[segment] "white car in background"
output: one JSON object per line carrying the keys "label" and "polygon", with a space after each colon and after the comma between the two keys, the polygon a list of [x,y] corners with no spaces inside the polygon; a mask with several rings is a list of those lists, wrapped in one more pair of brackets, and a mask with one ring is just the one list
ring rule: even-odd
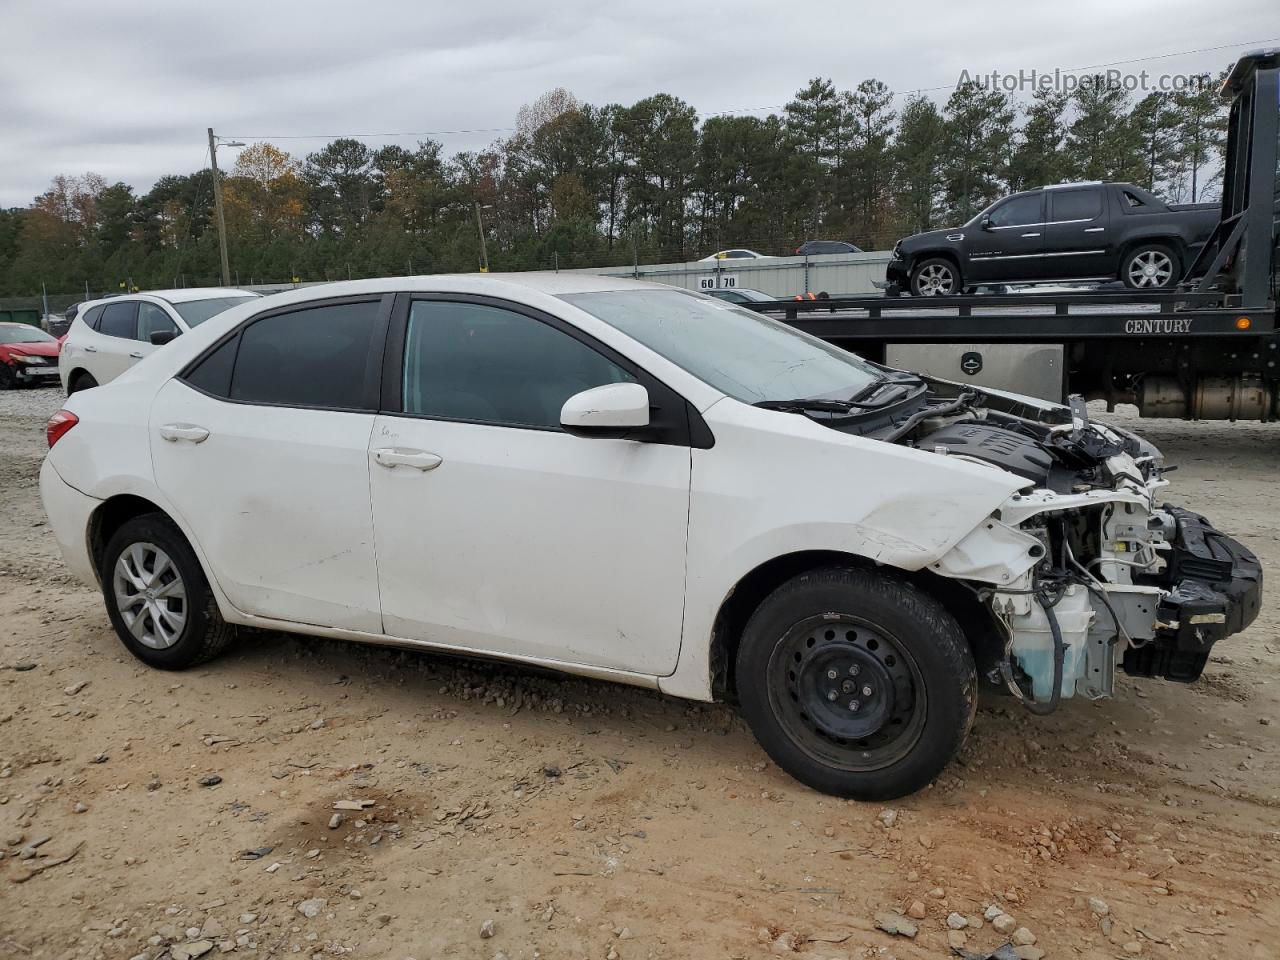
{"label": "white car in background", "polygon": [[62,384],[68,394],[109,382],[159,346],[189,331],[218,313],[260,296],[248,291],[229,288],[189,288],[157,291],[82,303],[67,335],[60,356],[59,370]]}
{"label": "white car in background", "polygon": [[1164,503],[1159,451],[1135,437],[1060,406],[891,371],[737,305],[659,285],[575,273],[369,279],[292,291],[227,310],[106,387],[70,397],[49,422],[41,496],[70,571],[103,590],[108,616],[126,649],[158,669],[192,667],[224,650],[237,625],[499,658],[644,686],[694,700],[735,699],[763,747],[788,772],[821,791],[869,799],[899,796],[929,784],[960,749],[974,717],[980,682],[1002,688],[1039,714],[1071,696],[1109,697],[1115,673],[1195,680],[1215,642],[1247,627],[1260,608],[1261,570],[1254,555],[1195,515]]}
{"label": "white car in background", "polygon": [[720,251],[703,258],[698,262],[708,262],[738,259],[772,259],[769,255],[762,254],[752,250],[744,248],[735,248]]}

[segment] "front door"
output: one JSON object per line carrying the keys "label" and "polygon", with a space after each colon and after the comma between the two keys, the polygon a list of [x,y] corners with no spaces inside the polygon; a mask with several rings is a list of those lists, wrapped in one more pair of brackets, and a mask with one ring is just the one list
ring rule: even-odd
{"label": "front door", "polygon": [[377,406],[377,369],[382,350],[386,316],[376,298],[277,310],[254,318],[180,377],[165,383],[153,402],[150,417],[150,444],[156,481],[195,536],[218,583],[236,608],[246,613],[278,620],[378,634],[381,628],[369,489],[368,448]]}
{"label": "front door", "polygon": [[626,362],[552,318],[498,302],[405,298],[404,315],[393,322],[387,369],[394,385],[369,441],[370,477],[384,630],[390,635],[484,652],[662,676],[675,670],[681,636],[691,456],[687,445],[572,436],[559,427],[563,401],[584,389],[636,378]]}
{"label": "front door", "polygon": [[1042,268],[1044,219],[1042,192],[1010,197],[992,209],[985,224],[981,223],[965,230],[968,263],[962,270],[966,286],[978,283],[1039,279]]}

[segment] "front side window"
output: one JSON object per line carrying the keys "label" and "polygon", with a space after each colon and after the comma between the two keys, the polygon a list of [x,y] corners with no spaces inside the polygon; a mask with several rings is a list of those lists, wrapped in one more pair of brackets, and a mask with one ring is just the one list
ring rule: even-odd
{"label": "front side window", "polygon": [[1019,226],[1037,223],[1041,221],[1041,202],[1042,198],[1040,194],[1034,194],[1013,198],[997,208],[990,215],[992,225],[1000,227],[1007,226]]}
{"label": "front side window", "polygon": [[403,412],[430,417],[509,425],[559,429],[561,408],[571,396],[590,388],[634,379],[631,375],[591,347],[556,328],[531,317],[490,305],[441,301],[414,301],[410,310],[406,334],[403,382]]}
{"label": "front side window", "polygon": [[1052,197],[1053,221],[1077,221],[1094,219],[1102,213],[1102,195],[1100,190],[1069,190],[1054,193]]}
{"label": "front side window", "polygon": [[137,301],[113,303],[106,305],[97,329],[102,334],[107,336],[131,339],[135,339],[137,327],[136,321],[137,307]]}
{"label": "front side window", "polygon": [[273,315],[252,322],[243,328],[229,386],[229,398],[241,402],[351,410],[367,409],[366,372],[377,319],[378,301],[316,306]]}
{"label": "front side window", "polygon": [[188,327],[194,327],[208,319],[226,310],[250,300],[259,298],[251,296],[242,297],[224,297],[187,301],[173,304],[174,308],[182,318]]}
{"label": "front side window", "polygon": [[562,299],[609,324],[721,392],[746,403],[803,398],[848,399],[880,377],[879,371],[854,355],[745,308],[687,291],[654,289],[617,291],[563,295]]}
{"label": "front side window", "polygon": [[140,302],[138,309],[138,338],[144,342],[150,342],[151,333],[169,331],[178,332],[177,326],[167,313],[160,307],[148,302]]}

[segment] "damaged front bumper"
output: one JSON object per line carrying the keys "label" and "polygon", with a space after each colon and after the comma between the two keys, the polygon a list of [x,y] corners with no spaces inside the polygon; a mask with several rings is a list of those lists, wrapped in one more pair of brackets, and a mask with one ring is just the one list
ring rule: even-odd
{"label": "damaged front bumper", "polygon": [[1126,674],[1188,682],[1199,678],[1214,643],[1243,630],[1255,620],[1260,610],[1263,578],[1261,566],[1255,555],[1236,540],[1215,529],[1207,519],[1182,508],[1166,505],[1162,512],[1172,518],[1175,528],[1168,568],[1171,586],[1158,605],[1153,641],[1124,650],[1123,665]]}

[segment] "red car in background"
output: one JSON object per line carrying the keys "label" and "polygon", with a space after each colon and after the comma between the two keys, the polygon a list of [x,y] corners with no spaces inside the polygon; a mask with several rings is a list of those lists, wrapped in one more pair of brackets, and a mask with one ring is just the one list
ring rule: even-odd
{"label": "red car in background", "polygon": [[62,340],[54,337],[40,329],[25,323],[0,323],[0,390],[9,389],[25,384],[54,385],[59,383],[58,364]]}

